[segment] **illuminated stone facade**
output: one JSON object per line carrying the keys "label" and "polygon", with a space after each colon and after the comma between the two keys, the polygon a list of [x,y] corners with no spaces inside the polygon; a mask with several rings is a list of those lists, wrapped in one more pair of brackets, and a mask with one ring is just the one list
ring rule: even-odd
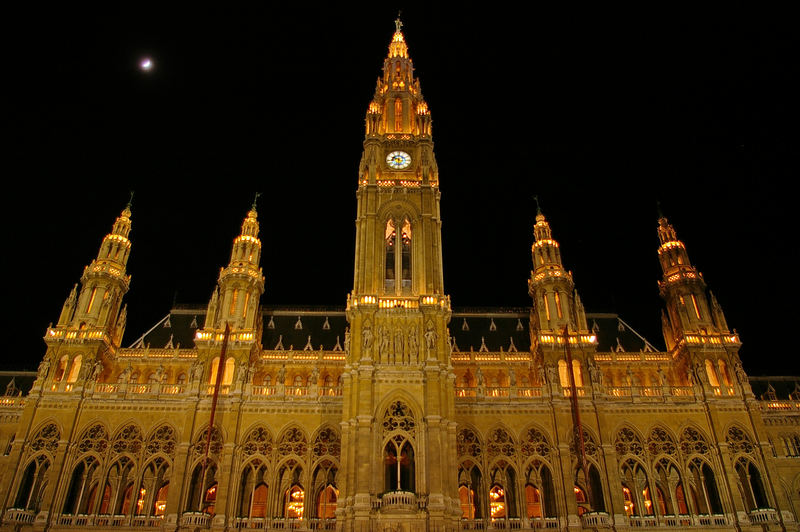
{"label": "illuminated stone facade", "polygon": [[32,388],[25,396],[8,395],[0,401],[0,494],[4,529],[198,529],[337,530],[342,532],[644,528],[731,530],[796,530],[800,496],[800,389],[780,400],[771,388],[757,399],[737,355],[740,345],[672,227],[663,216],[658,222],[666,351],[658,351],[616,316],[586,314],[544,214],[537,213],[533,234],[530,309],[452,309],[443,288],[439,176],[433,149],[430,115],[398,24],[367,116],[363,155],[358,174],[354,286],[343,309],[273,309],[260,306],[264,285],[256,205],[248,212],[207,308],[176,308],[128,349],[120,347],[127,316],[122,300],[129,286],[131,206],[122,212],[44,338],[47,348]]}

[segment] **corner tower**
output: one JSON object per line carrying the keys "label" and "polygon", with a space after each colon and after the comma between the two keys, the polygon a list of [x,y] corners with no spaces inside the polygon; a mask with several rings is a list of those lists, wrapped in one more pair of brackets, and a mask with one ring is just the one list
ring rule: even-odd
{"label": "corner tower", "polygon": [[450,303],[443,290],[439,180],[431,134],[431,116],[421,91],[398,19],[373,99],[367,110],[364,148],[358,174],[354,287],[348,297],[347,312],[350,330],[346,338],[346,365],[344,377],[343,446],[342,467],[337,527],[349,531],[381,530],[401,526],[403,530],[457,530],[460,511],[456,485],[454,399],[454,377],[450,363],[449,333]]}
{"label": "corner tower", "polygon": [[53,391],[69,391],[84,384],[90,373],[99,374],[107,368],[115,357],[125,329],[127,312],[121,301],[130,287],[131,276],[127,274],[126,269],[131,250],[130,232],[132,226],[130,201],[114,223],[111,231],[103,239],[96,258],[85,268],[80,280],[80,289],[75,285],[66,299],[56,326],[47,329],[44,339],[48,347],[44,360],[40,366],[39,379],[36,386],[47,386]]}
{"label": "corner tower", "polygon": [[[532,345],[536,358],[536,365],[544,365],[550,378],[550,386],[555,386],[556,367],[558,368],[559,382],[562,387],[567,387],[569,382],[568,375],[569,368],[573,371],[577,386],[583,386],[583,368],[587,361],[586,357],[596,350],[596,338],[588,327],[584,308],[573,282],[572,273],[564,268],[560,253],[559,243],[553,239],[550,224],[538,208],[534,229],[534,240],[531,250],[533,267],[528,284],[529,295],[532,299],[531,322]],[[572,365],[568,368],[566,363],[564,337],[568,335],[570,345],[575,347],[575,352],[571,354]]]}
{"label": "corner tower", "polygon": [[690,261],[685,245],[678,237],[674,228],[662,214],[658,221],[659,248],[658,254],[663,274],[662,280],[658,282],[660,294],[666,305],[666,312],[662,317],[662,327],[667,349],[675,353],[674,357],[681,367],[682,373],[695,376],[702,383],[708,394],[725,396],[737,393],[736,381],[746,390],[741,363],[738,353],[741,344],[736,333],[729,330],[723,311],[715,297],[708,289],[702,274]]}

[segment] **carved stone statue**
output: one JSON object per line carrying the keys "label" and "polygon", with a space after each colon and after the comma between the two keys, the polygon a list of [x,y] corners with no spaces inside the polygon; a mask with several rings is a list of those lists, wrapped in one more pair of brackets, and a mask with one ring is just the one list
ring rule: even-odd
{"label": "carved stone statue", "polygon": [[371,348],[373,339],[373,335],[370,327],[366,326],[363,330],[362,337],[363,335],[363,346],[366,352]]}
{"label": "carved stone statue", "polygon": [[660,384],[661,387],[669,385],[667,376],[661,367],[660,364],[657,368],[656,372],[659,378]]}
{"label": "carved stone statue", "polygon": [[556,367],[552,363],[548,363],[546,367],[547,377],[548,382],[552,385],[556,384],[558,381],[558,377]]}
{"label": "carved stone statue", "polygon": [[286,369],[285,365],[282,365],[277,374],[276,380],[276,384],[281,384],[281,385],[285,384]]}
{"label": "carved stone statue", "polygon": [[351,342],[349,326],[348,328],[347,326],[344,335],[344,351],[347,353],[351,352],[350,351],[350,342]]}
{"label": "carved stone statue", "polygon": [[132,368],[130,364],[119,374],[118,381],[120,383],[128,383],[129,379],[132,372]]}
{"label": "carved stone statue", "polygon": [[509,380],[511,388],[516,386],[516,378],[515,373],[513,369],[509,369]]}
{"label": "carved stone statue", "polygon": [[425,335],[426,345],[429,350],[434,349],[436,344],[437,335],[435,331],[432,326],[426,331]]}
{"label": "carved stone statue", "polygon": [[412,328],[409,334],[408,344],[409,346],[409,354],[412,361],[416,361],[418,354],[419,345],[417,331],[417,327],[412,327]]}
{"label": "carved stone statue", "polygon": [[38,368],[38,377],[43,379],[47,377],[49,370],[50,366],[50,362],[49,357],[45,357],[40,364]]}
{"label": "carved stone statue", "polygon": [[396,360],[396,362],[405,362],[404,357],[404,339],[402,330],[398,329],[395,332],[394,345],[394,349]]}
{"label": "carved stone statue", "polygon": [[92,368],[92,372],[90,378],[91,381],[97,381],[100,377],[103,371],[104,367],[102,361],[97,360]]}
{"label": "carved stone statue", "polygon": [[695,367],[695,371],[699,380],[701,381],[704,386],[709,384],[708,376],[706,372],[704,367],[698,362]]}
{"label": "carved stone statue", "polygon": [[198,381],[202,378],[202,374],[203,368],[202,363],[197,359],[192,365],[190,369],[190,375],[189,380],[190,384],[194,382]]}

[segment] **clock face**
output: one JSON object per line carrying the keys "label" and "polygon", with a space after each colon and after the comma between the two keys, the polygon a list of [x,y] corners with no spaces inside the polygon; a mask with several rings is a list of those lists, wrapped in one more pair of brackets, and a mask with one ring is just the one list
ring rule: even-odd
{"label": "clock face", "polygon": [[403,151],[393,151],[387,155],[386,160],[388,166],[393,169],[397,170],[401,170],[405,169],[409,167],[411,163],[411,156],[407,153]]}

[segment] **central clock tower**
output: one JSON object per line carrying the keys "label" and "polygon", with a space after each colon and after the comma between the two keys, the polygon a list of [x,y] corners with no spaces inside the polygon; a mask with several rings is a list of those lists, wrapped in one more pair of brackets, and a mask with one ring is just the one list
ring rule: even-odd
{"label": "central clock tower", "polygon": [[431,134],[431,116],[415,75],[399,19],[373,97],[367,111],[364,147],[358,175],[354,287],[348,297],[347,316],[350,327],[347,337],[342,430],[343,443],[337,528],[346,532],[457,530],[461,513],[458,497],[454,408],[454,376],[450,362],[450,341],[447,326],[450,319],[450,302],[443,289],[439,179]]}

